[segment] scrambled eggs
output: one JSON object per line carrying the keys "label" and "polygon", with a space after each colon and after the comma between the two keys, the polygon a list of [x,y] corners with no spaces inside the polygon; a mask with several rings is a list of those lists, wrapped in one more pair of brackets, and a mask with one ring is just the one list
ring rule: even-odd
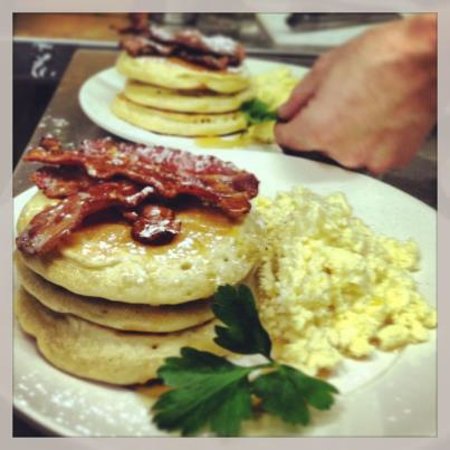
{"label": "scrambled eggs", "polygon": [[[292,74],[291,70],[285,67],[279,67],[279,68],[257,75],[252,78],[252,86],[255,92],[255,97],[263,102],[273,111],[277,110],[289,97],[293,89],[299,80]],[[252,125],[247,129],[247,134],[251,140],[264,143],[274,143],[274,134],[273,129],[276,121],[269,121]]]}
{"label": "scrambled eggs", "polygon": [[[299,78],[295,77],[290,69],[286,67],[280,66],[278,68],[253,76],[251,80],[251,85],[255,95],[255,98],[265,103],[271,111],[277,110],[289,97],[295,85],[299,82]],[[275,121],[271,120],[251,125],[242,133],[237,137],[226,139],[219,137],[209,137],[196,139],[196,143],[202,147],[229,148],[248,145],[254,143],[259,143],[270,144],[274,142],[274,130]]]}
{"label": "scrambled eggs", "polygon": [[359,219],[353,216],[352,211],[343,194],[338,193],[323,197],[299,186],[290,192],[280,194],[273,200],[265,198],[256,199],[256,207],[266,223],[267,241],[262,263],[257,274],[260,316],[275,343],[276,357],[311,374],[335,368],[343,357],[363,358],[368,356],[376,349],[393,350],[411,343],[427,341],[429,329],[436,326],[436,311],[429,307],[417,290],[410,272],[417,270],[419,257],[417,246],[413,241],[402,242],[376,234]]}

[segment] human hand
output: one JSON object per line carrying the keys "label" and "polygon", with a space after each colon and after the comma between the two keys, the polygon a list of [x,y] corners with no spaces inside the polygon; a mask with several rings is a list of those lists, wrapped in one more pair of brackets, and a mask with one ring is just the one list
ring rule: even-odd
{"label": "human hand", "polygon": [[288,101],[280,107],[278,114],[283,123],[278,123],[275,128],[275,138],[279,145],[293,150],[320,151],[345,166],[351,168],[366,168],[374,173],[381,173],[391,169],[403,166],[411,160],[436,122],[436,15],[424,15],[378,26],[343,45],[321,56],[306,77],[297,85]]}

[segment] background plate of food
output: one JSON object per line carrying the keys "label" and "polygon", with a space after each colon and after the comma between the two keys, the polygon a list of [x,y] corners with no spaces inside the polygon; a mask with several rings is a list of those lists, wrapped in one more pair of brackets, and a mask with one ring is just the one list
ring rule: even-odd
{"label": "background plate of food", "polygon": [[[14,405],[21,413],[51,433],[66,436],[162,436],[168,434],[154,423],[151,408],[161,391],[161,386],[144,382],[154,377],[156,366],[179,351],[180,344],[220,352],[211,341],[211,314],[192,300],[210,296],[219,283],[241,283],[251,270],[258,314],[272,341],[275,360],[331,382],[339,391],[334,405],[327,411],[313,410],[308,426],[290,425],[261,411],[241,425],[241,436],[433,436],[436,432],[436,214],[432,209],[408,195],[377,180],[339,168],[274,153],[260,153],[252,159],[245,150],[208,152],[234,166],[203,158],[196,167],[211,176],[210,162],[220,169],[217,174],[236,176],[239,192],[250,192],[243,205],[253,198],[250,212],[235,202],[218,204],[223,211],[245,217],[239,224],[214,216],[218,212],[177,211],[186,237],[155,250],[146,250],[128,236],[131,225],[123,221],[87,224],[80,229],[56,253],[36,254],[34,245],[43,244],[26,226],[33,217],[53,202],[33,188],[15,198],[15,216],[19,234],[16,262],[16,322],[14,345]],[[87,175],[61,186],[62,169],[43,170],[34,179],[44,192],[91,182],[98,174],[91,166]],[[106,147],[117,169],[134,144],[118,145],[108,139],[92,144],[91,152]],[[55,144],[52,140],[36,150],[30,160],[55,161]],[[157,150],[157,165],[172,153]],[[137,154],[145,158],[154,151],[141,146]],[[242,365],[255,363],[252,356],[238,357]],[[259,195],[255,189],[254,175],[259,181]],[[183,310],[170,310],[182,301]],[[87,195],[76,193],[81,203]],[[216,284],[209,283],[213,273]]]}
{"label": "background plate of food", "polygon": [[[120,137],[134,141],[149,144],[158,144],[187,150],[204,152],[206,148],[235,148],[262,149],[272,151],[279,151],[279,147],[273,141],[274,112],[288,97],[295,84],[307,73],[308,69],[299,66],[273,62],[246,57],[244,66],[240,69],[248,80],[248,84],[237,92],[231,93],[214,92],[204,88],[183,90],[147,84],[141,81],[132,81],[125,75],[127,67],[120,73],[116,67],[109,68],[94,75],[83,84],[79,94],[79,102],[86,115],[95,123],[104,129]],[[154,69],[164,80],[164,73],[169,73],[174,64],[162,59],[153,58]],[[117,66],[123,65],[123,54],[120,55]]]}

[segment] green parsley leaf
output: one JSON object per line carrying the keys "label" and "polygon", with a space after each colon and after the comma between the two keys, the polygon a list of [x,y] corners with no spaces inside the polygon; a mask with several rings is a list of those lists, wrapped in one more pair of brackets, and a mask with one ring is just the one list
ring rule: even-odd
{"label": "green parsley leaf", "polygon": [[181,357],[168,358],[165,363],[158,371],[158,376],[162,378],[167,385],[176,388],[162,395],[152,408],[156,413],[154,420],[158,427],[168,430],[181,429],[182,435],[193,435],[205,426],[209,425],[212,431],[221,436],[235,436],[239,434],[241,421],[252,416],[251,391],[247,377],[253,368],[240,367],[229,362],[225,359],[208,352],[199,351],[185,346],[181,352]]}
{"label": "green parsley leaf", "polygon": [[254,380],[252,386],[254,394],[261,398],[262,402],[262,408],[267,411],[282,418],[286,422],[295,424],[300,423],[304,425],[308,424],[310,420],[310,414],[308,408],[308,404],[318,409],[329,409],[334,402],[333,393],[338,393],[337,389],[329,383],[309,376],[294,368],[286,365],[278,365],[274,371],[260,376]]}
{"label": "green parsley leaf", "polygon": [[267,332],[263,327],[259,319],[254,299],[251,291],[246,285],[241,285],[236,288],[228,285],[220,287],[214,297],[212,305],[212,309],[216,317],[220,319],[228,327],[218,326],[215,329],[217,336],[214,340],[219,345],[235,353],[244,354],[261,354],[270,359],[271,347],[271,341]]}
{"label": "green parsley leaf", "polygon": [[[226,326],[217,326],[215,342],[222,347],[237,353],[248,354],[261,354],[267,357],[268,362],[249,367],[244,367],[232,363],[225,358],[189,347],[182,348],[180,357],[167,358],[158,371],[158,375],[166,385],[174,388],[160,397],[153,407],[154,421],[159,428],[167,430],[181,430],[183,435],[193,435],[207,426],[218,436],[238,436],[242,421],[252,416],[252,396],[260,397],[263,410],[278,416],[290,423],[307,425],[310,420],[309,406],[324,410],[330,408],[334,401],[333,394],[338,392],[333,386],[321,380],[310,377],[290,366],[279,364],[270,358],[271,346],[270,337],[259,321],[254,299],[251,290],[242,284],[236,288],[229,286],[220,287],[213,300],[212,309],[215,314]],[[256,369],[265,369],[262,373],[257,373]]]}
{"label": "green parsley leaf", "polygon": [[262,101],[258,99],[254,99],[249,101],[245,102],[241,105],[241,110],[245,113],[247,120],[250,125],[278,119],[277,118],[277,112],[270,110],[268,105]]}

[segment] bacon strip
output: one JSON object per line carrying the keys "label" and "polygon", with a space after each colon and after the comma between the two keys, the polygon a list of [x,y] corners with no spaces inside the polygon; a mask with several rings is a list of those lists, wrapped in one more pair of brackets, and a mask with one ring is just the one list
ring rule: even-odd
{"label": "bacon strip", "polygon": [[194,29],[187,29],[175,31],[169,31],[163,28],[150,25],[144,30],[141,23],[135,30],[129,29],[126,30],[136,34],[136,36],[130,36],[121,40],[120,47],[127,51],[128,54],[134,57],[153,55],[164,56],[174,56],[193,63],[215,70],[223,70],[229,67],[235,67],[240,66],[245,56],[245,51],[243,46],[232,39],[221,35],[217,35],[208,37]]}
{"label": "bacon strip", "polygon": [[134,222],[132,226],[132,235],[134,239],[142,243],[147,244],[158,245],[165,244],[173,240],[174,237],[180,233],[181,227],[181,222],[175,219],[175,212],[169,208],[158,205],[149,204],[143,207],[138,218]]}
{"label": "bacon strip", "polygon": [[166,199],[173,198],[181,194],[192,195],[219,208],[230,217],[239,218],[246,214],[251,208],[250,199],[257,195],[259,182],[253,174],[236,168],[233,164],[224,162],[212,156],[204,155],[195,155],[179,150],[170,149],[160,146],[146,146],[113,141],[109,138],[83,141],[79,149],[63,149],[57,139],[47,136],[42,139],[39,146],[30,150],[25,156],[24,160],[64,166],[82,167],[90,177],[102,180],[110,180],[119,175],[140,184],[152,186],[157,194]]}
{"label": "bacon strip", "polygon": [[96,212],[116,206],[131,208],[135,207],[154,192],[153,188],[147,186],[139,190],[134,183],[126,181],[108,182],[92,185],[85,191],[72,194],[62,200],[55,205],[49,207],[37,214],[19,236],[16,241],[17,247],[23,252],[30,255],[37,255],[49,252],[55,248],[76,229],[80,226],[86,217]]}
{"label": "bacon strip", "polygon": [[49,198],[64,198],[81,191],[85,191],[95,184],[98,184],[98,181],[88,176],[84,170],[70,167],[51,167],[47,166],[38,169],[31,175],[31,179],[44,194]]}

